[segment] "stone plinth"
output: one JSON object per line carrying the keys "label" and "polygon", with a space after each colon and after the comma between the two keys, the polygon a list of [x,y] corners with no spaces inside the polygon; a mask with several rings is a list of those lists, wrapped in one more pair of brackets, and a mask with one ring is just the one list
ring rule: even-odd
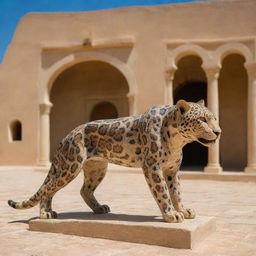
{"label": "stone plinth", "polygon": [[202,240],[215,230],[216,227],[215,218],[209,217],[204,217],[200,216],[192,220],[186,220],[182,223],[165,223],[159,218],[152,216],[141,216],[135,215],[115,214],[97,215],[90,213],[67,213],[65,214],[59,214],[59,219],[45,220],[36,219],[29,222],[29,229],[33,231],[50,232],[89,237],[109,239],[113,240],[138,243],[162,246],[175,248],[190,249],[198,242]]}

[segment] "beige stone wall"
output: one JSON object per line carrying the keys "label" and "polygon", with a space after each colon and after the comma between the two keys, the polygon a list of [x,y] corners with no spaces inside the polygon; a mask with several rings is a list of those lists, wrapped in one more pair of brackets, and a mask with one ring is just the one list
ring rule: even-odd
{"label": "beige stone wall", "polygon": [[[49,100],[53,100],[49,92],[55,81],[66,69],[70,68],[76,64],[91,61],[102,61],[111,65],[125,77],[129,89],[127,97],[129,108],[129,113],[141,113],[152,105],[171,102],[172,82],[175,66],[182,57],[189,55],[196,55],[201,58],[203,69],[208,72],[207,79],[212,79],[210,69],[218,67],[225,56],[234,53],[238,53],[244,56],[247,64],[251,65],[255,62],[256,10],[256,4],[254,0],[219,1],[148,7],[138,7],[82,13],[31,13],[22,18],[18,26],[12,42],[7,51],[3,62],[0,67],[0,165],[37,165],[45,161],[49,152],[49,131],[44,128],[48,127],[50,106]],[[21,142],[10,142],[8,136],[8,126],[12,120],[21,120],[23,134]],[[239,142],[243,141],[242,145],[237,154],[244,153],[239,162],[245,162],[245,150],[241,151],[246,145],[244,135]],[[245,99],[241,99],[241,108],[245,109]],[[245,125],[236,132],[244,133]],[[55,110],[58,104],[52,108],[52,121]],[[253,143],[247,146],[252,151],[254,147]],[[251,163],[255,157],[249,152]],[[223,91],[219,97],[222,103]],[[246,122],[240,113],[239,118]],[[232,86],[224,84],[228,89]],[[241,94],[245,95],[246,91]]]}

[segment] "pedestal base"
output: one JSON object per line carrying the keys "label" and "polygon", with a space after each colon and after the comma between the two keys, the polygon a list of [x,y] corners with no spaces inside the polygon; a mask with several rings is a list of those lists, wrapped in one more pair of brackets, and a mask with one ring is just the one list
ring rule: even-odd
{"label": "pedestal base", "polygon": [[51,162],[47,161],[42,162],[41,160],[38,164],[39,169],[40,168],[43,168],[47,170],[49,170],[51,166]]}
{"label": "pedestal base", "polygon": [[250,166],[246,167],[244,171],[246,172],[244,173],[252,173],[256,174],[256,166]]}
{"label": "pedestal base", "polygon": [[206,166],[204,169],[204,172],[209,173],[219,173],[223,171],[223,170],[221,166],[214,166],[208,165],[210,166]]}
{"label": "pedestal base", "polygon": [[47,220],[33,220],[29,222],[29,229],[33,231],[50,232],[89,237],[109,239],[113,240],[146,244],[177,248],[190,249],[197,243],[202,240],[210,234],[215,231],[216,227],[215,218],[198,216],[196,219],[186,220],[182,223],[164,223],[161,218],[156,218],[153,216],[140,216],[136,215],[114,214],[96,215],[92,213],[66,213],[58,215],[59,219]]}

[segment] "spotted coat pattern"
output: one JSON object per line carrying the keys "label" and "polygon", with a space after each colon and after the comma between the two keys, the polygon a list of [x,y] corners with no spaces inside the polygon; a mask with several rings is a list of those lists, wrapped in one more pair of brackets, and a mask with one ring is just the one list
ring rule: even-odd
{"label": "spotted coat pattern", "polygon": [[68,184],[83,170],[84,174],[84,183],[80,192],[83,199],[95,213],[107,213],[111,209],[106,205],[100,205],[94,196],[94,191],[103,179],[107,169],[107,164],[111,163],[129,167],[141,167],[153,196],[159,207],[165,222],[181,222],[185,218],[195,218],[195,212],[191,209],[184,207],[181,201],[181,196],[179,176],[179,170],[182,159],[182,149],[185,144],[196,141],[206,146],[212,145],[220,135],[221,131],[216,119],[212,113],[205,107],[203,102],[195,103],[189,103],[181,99],[175,106],[155,106],[141,115],[108,120],[100,120],[87,123],[76,128],[67,135],[60,143],[53,160],[48,174],[44,182],[37,192],[29,199],[19,203],[9,200],[9,205],[17,209],[31,208],[40,202],[40,218],[57,218],[57,213],[53,211],[51,205],[52,199],[56,192]]}

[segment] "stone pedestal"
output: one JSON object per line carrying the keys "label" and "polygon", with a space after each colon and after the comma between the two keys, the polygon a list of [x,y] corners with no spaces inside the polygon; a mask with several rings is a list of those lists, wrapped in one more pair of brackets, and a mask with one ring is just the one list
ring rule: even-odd
{"label": "stone pedestal", "polygon": [[59,214],[59,219],[47,220],[33,220],[29,222],[29,229],[33,231],[50,232],[97,238],[109,239],[113,240],[138,243],[162,246],[175,248],[190,249],[197,243],[207,237],[210,233],[214,232],[216,227],[215,218],[209,217],[204,217],[200,216],[195,219],[190,220],[186,220],[182,223],[165,223],[159,218],[155,218],[152,216],[143,216],[119,214],[114,214],[96,215],[92,213],[69,213],[65,214]]}

